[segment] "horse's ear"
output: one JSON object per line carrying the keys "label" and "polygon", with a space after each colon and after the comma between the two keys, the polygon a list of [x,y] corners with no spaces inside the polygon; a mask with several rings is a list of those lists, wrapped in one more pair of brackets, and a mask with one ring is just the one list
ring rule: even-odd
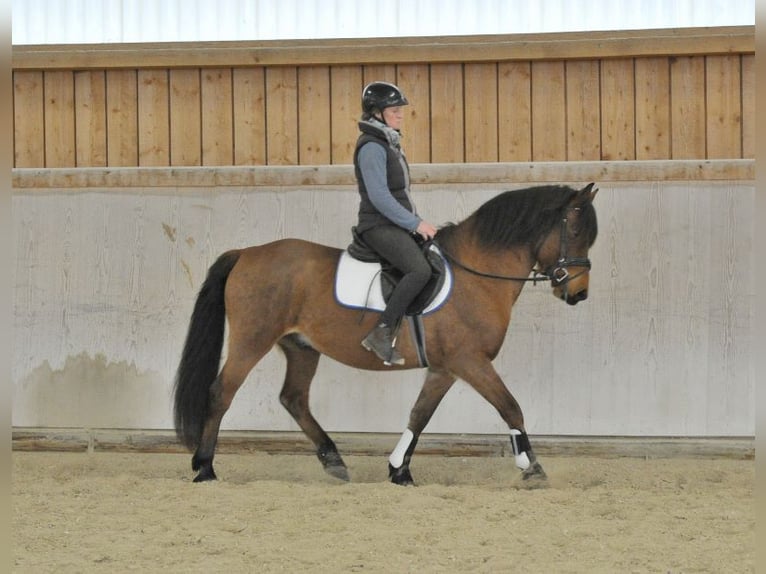
{"label": "horse's ear", "polygon": [[596,182],[591,182],[581,189],[577,194],[577,199],[584,202],[588,201],[592,202],[599,188],[594,188]]}

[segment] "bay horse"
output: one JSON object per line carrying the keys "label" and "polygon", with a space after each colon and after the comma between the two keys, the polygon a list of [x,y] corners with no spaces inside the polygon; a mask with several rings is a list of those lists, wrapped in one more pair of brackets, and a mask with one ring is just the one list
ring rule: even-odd
{"label": "bay horse", "polygon": [[[221,421],[250,371],[276,344],[285,354],[287,365],[279,400],[313,444],[325,471],[338,479],[349,480],[348,470],[332,439],[314,418],[309,407],[309,389],[322,353],[351,367],[369,370],[394,370],[419,367],[416,349],[407,328],[400,331],[396,346],[406,361],[404,366],[387,366],[359,343],[378,319],[378,313],[368,311],[360,322],[360,311],[340,306],[334,298],[334,275],[342,250],[297,239],[284,239],[265,244],[225,252],[213,263],[196,299],[174,386],[174,420],[177,437],[191,451],[195,482],[216,480],[213,462]],[[410,414],[407,427],[389,458],[389,477],[394,484],[414,484],[409,465],[420,435],[443,397],[458,378],[469,384],[498,411],[508,428],[516,465],[524,478],[545,481],[546,475],[529,442],[521,409],[492,364],[504,341],[511,318],[511,310],[527,280],[549,280],[554,295],[572,306],[587,298],[590,266],[588,252],[597,237],[597,218],[592,204],[596,191],[592,182],[581,189],[560,185],[545,185],[503,192],[490,199],[459,224],[449,223],[438,230],[435,240],[451,264],[453,272],[452,294],[440,309],[422,318],[428,347],[428,366],[424,383]],[[229,326],[227,357],[219,373],[226,320]]]}

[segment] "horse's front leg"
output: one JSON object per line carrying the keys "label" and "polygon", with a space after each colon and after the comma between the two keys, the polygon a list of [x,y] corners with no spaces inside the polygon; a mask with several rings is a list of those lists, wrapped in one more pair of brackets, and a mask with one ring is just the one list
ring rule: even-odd
{"label": "horse's front leg", "polygon": [[532,448],[524,426],[524,420],[522,411],[518,403],[507,388],[490,362],[486,360],[472,364],[468,363],[459,368],[458,375],[479,392],[489,403],[493,405],[509,427],[510,431],[510,440],[516,465],[522,472],[522,479],[527,480],[545,481],[548,477],[537,459]]}
{"label": "horse's front leg", "polygon": [[417,400],[411,411],[408,426],[389,458],[389,477],[393,483],[401,485],[413,485],[414,483],[409,467],[411,459],[419,437],[440,402],[455,381],[455,377],[445,373],[429,370],[425,381]]}

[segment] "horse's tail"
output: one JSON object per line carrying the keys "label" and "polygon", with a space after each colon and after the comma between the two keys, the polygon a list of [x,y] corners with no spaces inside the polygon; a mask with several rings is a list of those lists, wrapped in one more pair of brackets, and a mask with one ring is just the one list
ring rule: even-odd
{"label": "horse's tail", "polygon": [[199,444],[208,412],[209,390],[218,373],[223,345],[225,322],[224,292],[228,276],[239,258],[241,251],[230,251],[221,255],[210,268],[195,303],[186,340],[177,372],[174,388],[174,421],[177,438],[191,451],[195,450]]}

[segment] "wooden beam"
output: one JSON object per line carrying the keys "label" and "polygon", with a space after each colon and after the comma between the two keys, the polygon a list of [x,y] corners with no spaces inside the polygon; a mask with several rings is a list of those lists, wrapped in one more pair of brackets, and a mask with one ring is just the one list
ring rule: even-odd
{"label": "wooden beam", "polygon": [[755,50],[755,26],[719,27],[497,35],[271,41],[248,41],[177,43],[24,45],[12,46],[12,70],[20,70],[211,67],[357,64],[361,65],[468,62],[498,62],[520,60],[564,60],[568,59],[729,54],[753,54]]}
{"label": "wooden beam", "polygon": [[[716,458],[750,460],[754,458],[754,437],[718,437],[712,438],[682,437],[530,436],[538,456],[579,456],[661,458],[682,456],[688,458]],[[177,440],[173,432],[160,430],[19,428],[12,431],[12,449],[18,451],[184,453],[185,449]],[[221,431],[217,451],[224,454],[246,454],[250,452],[265,452],[271,454],[314,454],[314,448],[301,432]],[[440,434],[424,433],[418,443],[418,455],[473,457],[478,456],[513,456],[507,435],[459,434]],[[345,455],[388,456],[398,441],[399,435],[384,433],[337,433],[334,439],[340,451]]]}
{"label": "wooden beam", "polygon": [[[253,189],[295,189],[325,187],[356,189],[352,165],[324,165],[319,166],[265,166],[94,168],[17,168],[12,170],[12,185],[15,190],[29,189],[71,191],[96,190],[128,192],[132,189],[143,194],[148,189],[175,188],[249,187]],[[508,187],[523,184],[559,182],[700,181],[755,181],[755,159],[734,160],[664,160],[485,163],[415,164],[411,166],[413,184],[424,189],[456,185],[503,185]]]}

